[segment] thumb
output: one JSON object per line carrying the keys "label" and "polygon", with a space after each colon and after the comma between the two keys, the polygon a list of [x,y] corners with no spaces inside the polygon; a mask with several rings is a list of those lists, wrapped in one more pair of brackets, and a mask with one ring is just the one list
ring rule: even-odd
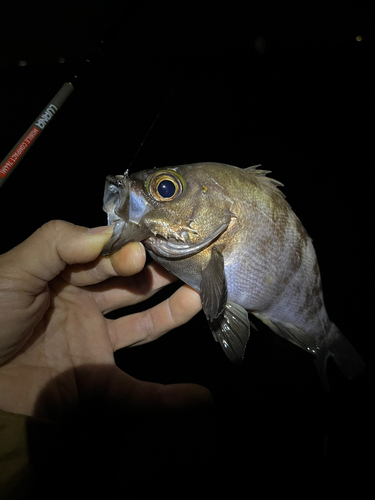
{"label": "thumb", "polygon": [[113,230],[113,226],[104,226],[99,228],[89,229],[59,220],[54,220],[47,223],[37,230],[26,240],[3,256],[11,259],[8,265],[12,270],[12,277],[32,282],[34,293],[38,280],[42,289],[46,282],[50,281],[58,275],[67,265],[90,262],[99,256],[103,247],[110,237]]}

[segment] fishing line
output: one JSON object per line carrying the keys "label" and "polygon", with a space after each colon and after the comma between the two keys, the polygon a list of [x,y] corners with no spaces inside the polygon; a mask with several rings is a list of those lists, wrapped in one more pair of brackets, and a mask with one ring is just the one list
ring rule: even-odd
{"label": "fishing line", "polygon": [[128,170],[130,170],[133,164],[140,152],[144,144],[155,125],[166,106],[169,100],[175,89],[175,85],[174,85],[168,95],[159,111],[148,130],[147,131],[142,141],[141,142],[139,147],[132,159],[129,165]]}

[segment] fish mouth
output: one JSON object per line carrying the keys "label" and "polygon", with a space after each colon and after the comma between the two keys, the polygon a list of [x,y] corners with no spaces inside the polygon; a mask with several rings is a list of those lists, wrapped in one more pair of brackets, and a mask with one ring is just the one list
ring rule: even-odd
{"label": "fish mouth", "polygon": [[148,229],[139,225],[138,223],[149,209],[147,202],[141,198],[137,198],[130,189],[130,182],[127,170],[124,175],[107,176],[105,185],[103,205],[103,209],[107,214],[108,225],[113,225],[114,229],[111,237],[102,250],[102,254],[106,256],[115,252],[131,241],[141,241],[152,234]]}
{"label": "fish mouth", "polygon": [[157,255],[169,258],[179,258],[189,256],[198,253],[207,247],[227,229],[229,223],[223,223],[208,236],[198,243],[194,244],[185,241],[179,241],[172,237],[167,239],[159,235],[152,236],[144,240],[143,241],[144,245]]}

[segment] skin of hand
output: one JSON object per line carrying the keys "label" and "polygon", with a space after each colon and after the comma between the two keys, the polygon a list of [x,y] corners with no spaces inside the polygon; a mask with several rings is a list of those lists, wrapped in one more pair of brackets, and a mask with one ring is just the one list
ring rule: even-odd
{"label": "skin of hand", "polygon": [[112,320],[103,315],[113,310],[143,301],[176,279],[155,263],[145,266],[145,251],[142,243],[131,243],[109,257],[102,257],[100,252],[112,233],[112,227],[88,229],[62,221],[51,221],[44,225],[18,246],[0,256],[0,409],[11,412],[53,420],[62,419],[67,408],[76,408],[82,401],[99,400],[102,406],[106,404],[126,412],[171,411],[210,405],[212,397],[207,388],[193,384],[178,384],[164,385],[137,380],[124,372],[115,365],[114,352],[123,347],[150,342],[187,321],[201,309],[199,294],[184,284],[170,298],[148,310]]}

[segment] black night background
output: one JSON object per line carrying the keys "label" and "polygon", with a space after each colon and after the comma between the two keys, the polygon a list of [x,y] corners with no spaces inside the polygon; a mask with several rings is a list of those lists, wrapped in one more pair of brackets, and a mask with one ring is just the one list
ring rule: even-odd
{"label": "black night background", "polygon": [[[61,219],[89,227],[107,224],[101,203],[106,175],[123,173],[131,163],[131,171],[203,161],[215,161],[243,167],[259,164],[285,186],[282,191],[314,241],[322,276],[326,306],[330,316],[362,355],[370,372],[357,381],[347,382],[331,367],[332,392],[325,394],[310,356],[257,322],[258,331],[252,330],[242,370],[232,366],[213,339],[202,312],[189,323],[150,344],[116,352],[116,362],[126,372],[140,379],[164,383],[195,382],[210,388],[216,407],[208,414],[155,420],[123,423],[118,439],[90,428],[83,445],[77,430],[62,429],[53,448],[30,440],[32,452],[52,456],[51,461],[36,457],[36,467],[45,466],[45,487],[68,491],[70,481],[82,467],[82,493],[104,493],[115,498],[144,498],[157,493],[177,497],[189,493],[256,496],[259,488],[265,493],[293,492],[303,495],[313,490],[337,493],[353,487],[358,495],[367,485],[373,470],[373,403],[374,321],[372,317],[374,280],[372,220],[373,178],[374,9],[364,2],[344,1],[298,4],[294,2],[226,3],[220,7],[216,2],[136,2],[72,0],[43,2],[15,2],[12,7],[0,8],[2,23],[0,34],[0,156],[2,160],[65,81],[72,81],[76,89],[0,190],[0,254],[15,246],[48,220]],[[117,312],[124,315],[160,301],[171,293],[169,287],[145,304]]]}

